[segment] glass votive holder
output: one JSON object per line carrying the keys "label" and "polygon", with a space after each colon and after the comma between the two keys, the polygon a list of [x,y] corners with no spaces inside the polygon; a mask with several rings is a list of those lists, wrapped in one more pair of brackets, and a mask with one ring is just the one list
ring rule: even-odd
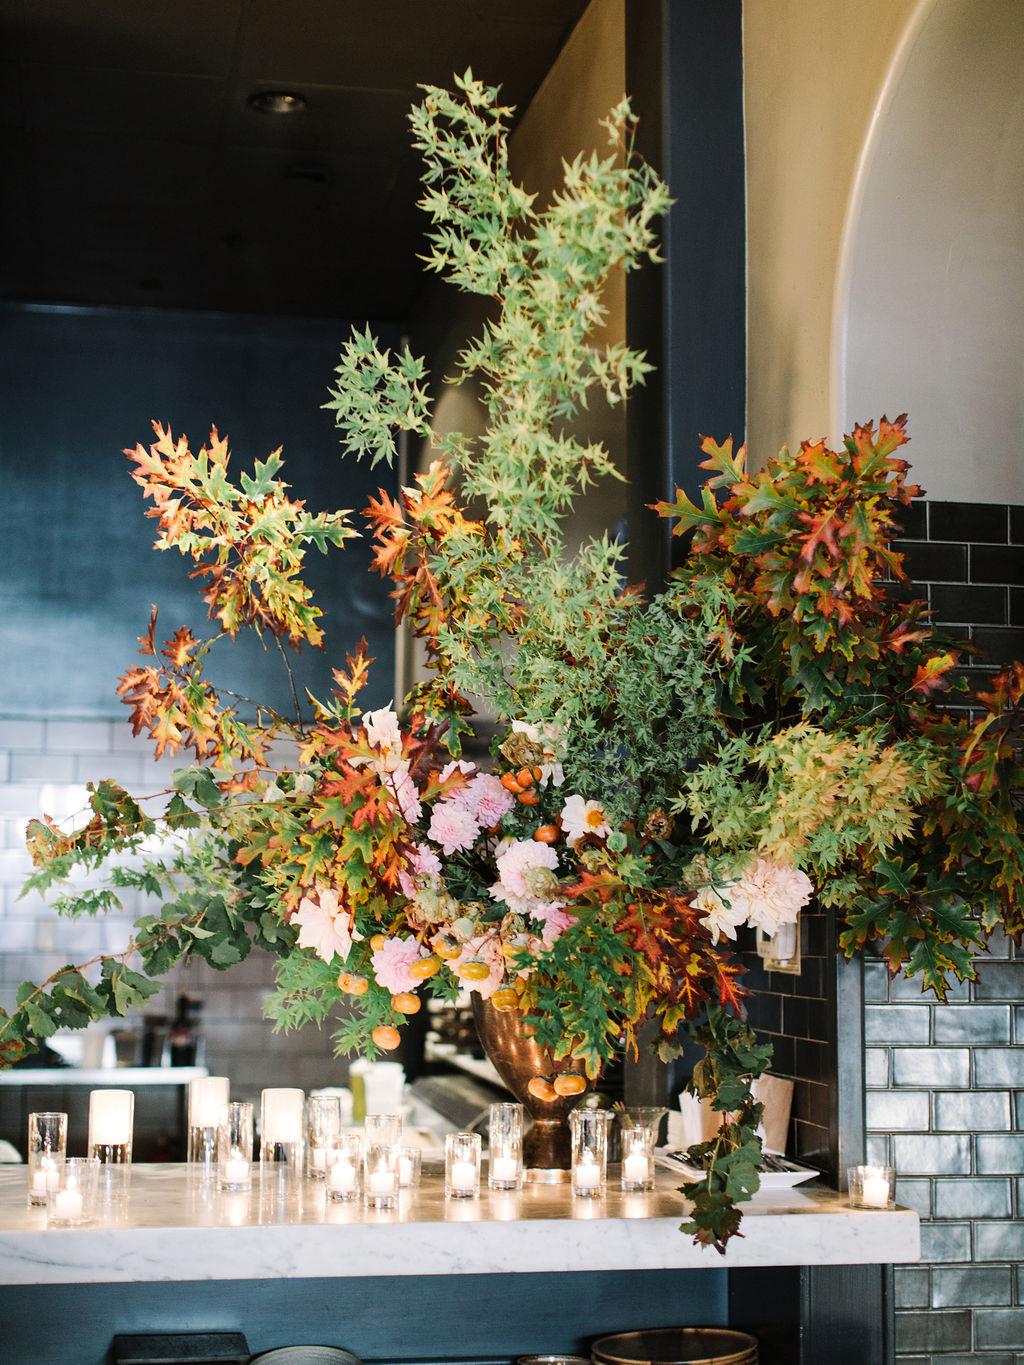
{"label": "glass votive holder", "polygon": [[131,1166],[134,1114],[134,1092],[126,1089],[100,1089],[91,1091],[89,1099],[88,1140],[88,1155],[97,1159],[101,1165],[114,1165]]}
{"label": "glass votive holder", "polygon": [[399,1143],[371,1143],[367,1137],[364,1147],[364,1196],[366,1205],[372,1209],[380,1210],[398,1208],[399,1168],[401,1148]]}
{"label": "glass votive holder", "polygon": [[482,1141],[479,1134],[464,1132],[448,1133],[445,1138],[445,1196],[452,1199],[470,1199],[479,1197],[482,1156]]}
{"label": "glass votive holder", "polygon": [[371,1113],[364,1117],[364,1133],[367,1144],[374,1146],[378,1145],[389,1146],[400,1144],[402,1136],[402,1127],[403,1123],[401,1115],[393,1113]]}
{"label": "glass votive holder", "polygon": [[31,1205],[46,1206],[49,1194],[59,1187],[59,1169],[64,1163],[66,1156],[67,1134],[67,1114],[62,1112],[42,1111],[28,1114],[27,1158],[28,1178],[28,1200]]}
{"label": "glass votive holder", "polygon": [[329,1163],[325,1174],[328,1201],[345,1202],[356,1200],[359,1196],[363,1145],[362,1136],[358,1133],[349,1132],[337,1134],[329,1154]]}
{"label": "glass votive holder", "polygon": [[495,1103],[490,1106],[489,1117],[489,1143],[488,1184],[491,1189],[508,1191],[521,1188],[524,1176],[523,1149],[524,1109],[519,1103]]}
{"label": "glass votive holder", "polygon": [[606,1182],[609,1112],[604,1110],[578,1109],[570,1113],[572,1161],[571,1177],[573,1195],[584,1198],[599,1198],[603,1196]]}
{"label": "glass votive holder", "polygon": [[650,1127],[644,1124],[621,1128],[621,1187],[623,1191],[631,1192],[648,1191],[654,1188],[655,1165],[654,1156],[654,1134]]}
{"label": "glass votive holder", "polygon": [[220,1123],[217,1130],[216,1153],[219,1188],[224,1191],[249,1191],[252,1183],[252,1162],[254,1135],[254,1105],[249,1102],[234,1101],[227,1103],[222,1112]]}
{"label": "glass votive holder", "polygon": [[228,1104],[230,1083],[227,1077],[208,1076],[195,1078],[189,1084],[188,1103],[187,1159],[191,1173],[197,1173],[207,1178],[213,1176],[217,1159],[217,1136],[224,1108]]}
{"label": "glass votive holder", "polygon": [[260,1154],[261,1182],[273,1181],[288,1183],[301,1179],[303,1161],[304,1091],[294,1088],[269,1088],[262,1090],[260,1124]]}
{"label": "glass votive holder", "polygon": [[893,1167],[862,1165],[847,1168],[849,1203],[851,1207],[865,1209],[892,1209],[895,1205],[895,1185],[896,1173]]}
{"label": "glass votive holder", "polygon": [[84,1225],[94,1221],[100,1163],[98,1158],[67,1158],[58,1169],[58,1181],[56,1187],[48,1193],[47,1222],[49,1227],[67,1227]]}
{"label": "glass votive holder", "polygon": [[332,1154],[341,1130],[341,1107],[339,1098],[335,1095],[315,1095],[307,1099],[306,1132],[306,1170],[309,1177],[316,1180],[324,1180],[332,1160]]}
{"label": "glass votive holder", "polygon": [[399,1150],[399,1185],[401,1189],[406,1190],[417,1187],[420,1181],[422,1162],[422,1153],[420,1148],[415,1146],[401,1146]]}

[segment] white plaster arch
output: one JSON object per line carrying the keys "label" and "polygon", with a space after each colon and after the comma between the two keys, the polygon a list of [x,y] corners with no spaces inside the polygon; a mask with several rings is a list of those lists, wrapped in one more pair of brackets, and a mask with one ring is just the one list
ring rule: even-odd
{"label": "white plaster arch", "polygon": [[1024,503],[1024,5],[1018,0],[920,0],[893,55],[865,138],[847,209],[833,304],[831,363],[832,429],[843,432],[855,421],[909,410],[915,476],[933,499]]}

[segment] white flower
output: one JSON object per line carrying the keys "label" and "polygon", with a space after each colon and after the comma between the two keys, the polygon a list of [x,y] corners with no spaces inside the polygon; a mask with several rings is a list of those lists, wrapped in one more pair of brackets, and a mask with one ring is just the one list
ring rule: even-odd
{"label": "white flower", "polygon": [[722,936],[735,941],[737,929],[746,922],[747,910],[746,906],[737,907],[732,901],[730,887],[724,888],[731,904],[726,902],[715,888],[707,886],[700,889],[692,899],[692,906],[701,914],[703,923],[710,932],[713,944],[717,944]]}
{"label": "white flower", "polygon": [[336,955],[343,960],[347,959],[353,942],[362,937],[352,928],[352,920],[348,910],[340,906],[338,892],[329,888],[316,888],[311,896],[303,897],[292,921],[299,926],[298,946],[312,949],[324,961],[330,963]]}
{"label": "white flower", "polygon": [[553,848],[533,840],[504,840],[498,847],[496,862],[499,879],[490,889],[491,896],[506,903],[513,912],[531,915],[538,903],[550,903],[550,892],[557,883],[555,875],[558,865],[557,854]]}
{"label": "white flower", "polygon": [[543,758],[540,764],[541,770],[541,784],[551,781],[552,785],[559,787],[564,783],[564,772],[560,760],[564,753],[561,726],[551,723],[540,725],[514,720],[511,726],[512,732],[524,734],[528,739],[542,748]]}
{"label": "white flower", "polygon": [[560,817],[562,827],[566,834],[568,845],[573,846],[589,833],[604,838],[611,832],[603,806],[595,800],[586,800],[578,795],[572,795],[565,802]]}
{"label": "white flower", "polygon": [[736,911],[742,909],[747,923],[772,937],[782,925],[795,923],[800,909],[807,904],[813,894],[813,885],[805,873],[800,870],[776,864],[765,858],[758,858],[746,871],[740,880],[726,888],[726,893]]}
{"label": "white flower", "polygon": [[392,705],[375,711],[365,713],[362,719],[367,743],[378,751],[380,755],[378,771],[392,771],[402,763],[402,737],[398,719]]}

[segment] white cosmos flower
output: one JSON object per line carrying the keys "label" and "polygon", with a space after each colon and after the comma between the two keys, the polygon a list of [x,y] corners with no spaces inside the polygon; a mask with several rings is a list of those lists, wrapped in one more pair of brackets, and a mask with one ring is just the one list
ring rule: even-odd
{"label": "white cosmos flower", "polygon": [[572,795],[565,802],[560,817],[562,827],[566,834],[569,845],[573,846],[586,835],[591,834],[604,838],[611,832],[603,806],[595,800],[585,800],[582,796]]}

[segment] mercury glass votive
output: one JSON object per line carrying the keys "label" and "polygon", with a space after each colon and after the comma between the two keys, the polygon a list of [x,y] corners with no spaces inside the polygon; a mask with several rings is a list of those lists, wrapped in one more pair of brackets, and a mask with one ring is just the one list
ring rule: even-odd
{"label": "mercury glass votive", "polygon": [[330,1152],[328,1167],[325,1174],[327,1198],[333,1202],[349,1202],[358,1199],[360,1192],[360,1178],[363,1150],[363,1138],[358,1132],[346,1132],[337,1134]]}
{"label": "mercury glass votive", "polygon": [[62,1112],[42,1111],[29,1114],[27,1148],[28,1188],[28,1202],[35,1206],[46,1206],[50,1193],[59,1187],[59,1168],[63,1166],[66,1156],[67,1134],[67,1114]]}
{"label": "mercury glass votive", "polygon": [[401,1189],[406,1190],[417,1187],[420,1181],[422,1162],[422,1153],[420,1148],[416,1146],[401,1146],[399,1150],[399,1184]]}
{"label": "mercury glass votive", "polygon": [[187,1157],[191,1173],[197,1173],[206,1178],[212,1178],[216,1166],[217,1135],[223,1111],[228,1102],[230,1083],[228,1077],[208,1076],[193,1079],[189,1085],[188,1110]]}
{"label": "mercury glass votive", "polygon": [[334,1148],[341,1131],[341,1110],[340,1099],[335,1095],[315,1095],[307,1099],[306,1128],[306,1170],[309,1177],[315,1180],[325,1180]]}
{"label": "mercury glass votive", "polygon": [[490,1106],[489,1117],[489,1143],[488,1184],[491,1189],[508,1191],[521,1188],[524,1176],[523,1149],[524,1109],[519,1103],[495,1103]]}
{"label": "mercury glass votive", "polygon": [[94,1220],[101,1161],[94,1157],[86,1158],[66,1158],[58,1170],[58,1180],[55,1188],[49,1192],[47,1203],[47,1227],[67,1227],[85,1225]]}
{"label": "mercury glass votive", "polygon": [[254,1135],[254,1105],[249,1102],[236,1101],[227,1103],[222,1111],[220,1122],[217,1129],[216,1156],[219,1188],[223,1191],[249,1191],[252,1183],[252,1162]]}
{"label": "mercury glass votive", "polygon": [[623,1191],[632,1192],[648,1191],[654,1188],[655,1165],[654,1158],[654,1147],[655,1135],[649,1125],[634,1125],[621,1129],[621,1187]]}
{"label": "mercury glass votive", "polygon": [[607,1168],[608,1130],[610,1115],[608,1111],[591,1109],[576,1109],[569,1114],[571,1136],[572,1164],[571,1176],[573,1195],[585,1198],[600,1198],[604,1194]]}
{"label": "mercury glass votive", "polygon": [[895,1205],[895,1185],[896,1173],[893,1167],[862,1165],[847,1168],[849,1203],[851,1207],[865,1209],[892,1209]]}
{"label": "mercury glass votive", "polygon": [[482,1156],[482,1141],[479,1134],[464,1132],[448,1133],[445,1138],[445,1196],[452,1199],[470,1199],[479,1197]]}
{"label": "mercury glass votive", "polygon": [[288,1184],[300,1181],[303,1167],[304,1091],[294,1088],[267,1088],[261,1093],[260,1150],[261,1182],[274,1181]]}

